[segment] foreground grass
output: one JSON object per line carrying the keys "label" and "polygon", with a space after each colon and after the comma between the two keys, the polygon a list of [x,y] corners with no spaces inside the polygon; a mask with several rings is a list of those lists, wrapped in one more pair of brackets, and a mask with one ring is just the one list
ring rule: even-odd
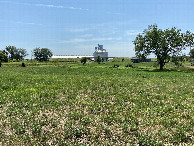
{"label": "foreground grass", "polygon": [[109,67],[107,63],[101,66],[95,65],[80,66],[82,65],[68,66],[41,66],[21,68],[22,67],[6,67],[0,68],[0,144],[15,145],[19,145],[23,144],[28,145],[43,145],[47,144],[51,145],[88,144],[96,144],[119,145],[126,144],[137,145],[135,144],[144,145],[185,144],[191,145],[194,143],[193,139],[194,105],[194,72],[172,71],[161,72],[152,70],[144,70],[125,68],[118,69]]}

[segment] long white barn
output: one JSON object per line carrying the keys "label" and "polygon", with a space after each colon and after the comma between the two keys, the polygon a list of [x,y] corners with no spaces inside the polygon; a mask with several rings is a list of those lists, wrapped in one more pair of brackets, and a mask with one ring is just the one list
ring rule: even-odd
{"label": "long white barn", "polygon": [[50,58],[52,59],[67,58],[83,58],[84,57],[89,58],[96,61],[97,57],[99,56],[105,60],[103,61],[107,61],[109,57],[108,56],[108,51],[107,53],[106,49],[103,48],[103,45],[99,45],[99,43],[97,47],[95,47],[95,53],[94,51],[93,56],[91,55],[55,55]]}
{"label": "long white barn", "polygon": [[88,55],[55,55],[51,57],[52,59],[65,58],[84,58],[82,57],[90,58],[94,58],[94,56]]}

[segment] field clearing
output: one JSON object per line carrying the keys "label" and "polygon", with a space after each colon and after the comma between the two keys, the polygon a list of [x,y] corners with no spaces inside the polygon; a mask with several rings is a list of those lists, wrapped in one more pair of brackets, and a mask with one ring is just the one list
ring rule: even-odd
{"label": "field clearing", "polygon": [[149,68],[150,64],[143,64],[141,69],[135,68],[125,68],[122,62],[119,69],[112,68],[113,62],[99,65],[95,63],[88,64],[84,66],[78,64],[66,65],[61,64],[38,66],[28,66],[24,68],[15,66],[6,66],[0,68],[0,145],[36,145],[68,145],[72,144],[121,145],[129,144],[134,145],[160,145],[169,144],[173,145],[186,144],[190,145],[194,144],[193,126],[194,122],[194,73],[192,69],[187,71],[182,70],[178,70],[159,71],[151,69],[142,69],[143,65]]}

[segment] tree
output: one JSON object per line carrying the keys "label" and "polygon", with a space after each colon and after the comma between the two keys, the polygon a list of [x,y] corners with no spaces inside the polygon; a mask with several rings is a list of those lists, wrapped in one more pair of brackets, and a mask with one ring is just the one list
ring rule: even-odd
{"label": "tree", "polygon": [[104,62],[106,60],[103,58],[101,58],[101,62]]}
{"label": "tree", "polygon": [[80,60],[83,65],[86,63],[87,59],[86,57],[82,57],[84,58],[80,58],[82,59]]}
{"label": "tree", "polygon": [[170,29],[166,29],[164,30],[158,29],[157,25],[150,25],[147,30],[146,28],[143,33],[144,34],[139,34],[133,42],[135,46],[135,50],[137,57],[142,56],[145,58],[152,53],[156,55],[157,59],[158,62],[160,66],[160,70],[163,70],[164,65],[170,61],[176,60],[177,62],[177,59],[170,59],[172,58],[179,57],[183,50],[187,47],[188,47],[189,41],[185,38],[188,38],[187,34],[183,34],[180,30],[174,27]]}
{"label": "tree", "polygon": [[42,49],[38,48],[35,48],[33,51],[33,53],[35,57],[36,60],[41,61],[48,61],[49,59],[53,54],[52,54],[51,50],[50,50],[47,48],[40,48]]}
{"label": "tree", "polygon": [[23,58],[28,55],[26,49],[19,48],[18,50],[15,46],[6,46],[5,50],[7,51],[7,55],[8,54],[10,59],[13,60],[14,59],[21,60],[25,59]]}
{"label": "tree", "polygon": [[9,55],[9,57],[12,61],[13,60],[15,55],[17,51],[16,47],[14,46],[6,46],[5,50],[6,50]]}
{"label": "tree", "polygon": [[96,61],[99,65],[101,61],[102,63],[102,60],[100,56],[98,56],[96,60]]}
{"label": "tree", "polygon": [[194,34],[189,31],[186,31],[185,35],[184,36],[187,47],[191,48],[190,49],[190,52],[191,50],[194,46]]}
{"label": "tree", "polygon": [[194,60],[194,49],[191,49],[189,54],[191,58],[193,58]]}
{"label": "tree", "polygon": [[4,62],[8,62],[8,56],[5,51],[0,51],[0,61]]}
{"label": "tree", "polygon": [[26,49],[19,48],[18,51],[18,56],[20,57],[17,57],[21,60],[23,60],[25,56],[26,57],[28,55]]}

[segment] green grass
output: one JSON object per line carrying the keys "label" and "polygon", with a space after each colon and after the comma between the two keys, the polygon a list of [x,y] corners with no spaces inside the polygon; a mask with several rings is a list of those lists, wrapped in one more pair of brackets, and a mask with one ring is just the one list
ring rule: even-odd
{"label": "green grass", "polygon": [[[123,145],[127,144],[136,145],[165,145],[194,144],[193,137],[194,111],[194,73],[192,69],[181,68],[177,69],[166,70],[162,72],[155,69],[150,63],[139,64],[135,64],[135,68],[128,68],[124,67],[128,62],[106,62],[99,65],[96,63],[89,63],[85,65],[77,64],[72,64],[54,63],[45,65],[21,67],[17,66],[5,65],[0,68],[0,144],[13,145],[73,145],[77,144],[114,145]],[[113,64],[120,64],[119,68],[113,68]]]}

